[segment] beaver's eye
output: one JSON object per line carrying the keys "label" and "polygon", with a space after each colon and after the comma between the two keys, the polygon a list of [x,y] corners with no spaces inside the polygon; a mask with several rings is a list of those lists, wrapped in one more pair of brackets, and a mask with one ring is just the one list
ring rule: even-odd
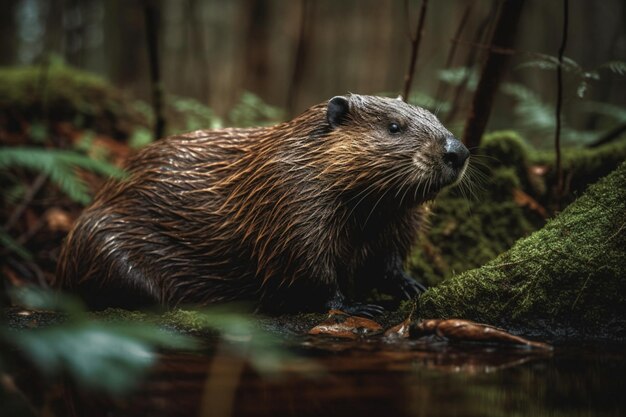
{"label": "beaver's eye", "polygon": [[388,125],[388,131],[393,134],[399,133],[401,130],[400,125],[397,123],[393,122]]}

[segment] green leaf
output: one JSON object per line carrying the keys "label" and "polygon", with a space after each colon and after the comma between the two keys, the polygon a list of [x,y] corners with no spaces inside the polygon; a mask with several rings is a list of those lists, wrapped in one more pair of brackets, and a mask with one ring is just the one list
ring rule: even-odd
{"label": "green leaf", "polygon": [[478,83],[478,76],[477,72],[474,68],[462,67],[456,67],[458,68],[453,68],[441,70],[438,73],[438,78],[442,81],[453,86],[457,86],[464,82],[467,78],[467,89],[471,91],[475,90]]}
{"label": "green leaf", "polygon": [[605,63],[598,67],[600,69],[607,69],[616,74],[621,75],[626,75],[626,62],[622,61],[610,61]]}
{"label": "green leaf", "polygon": [[92,201],[87,188],[74,172],[75,168],[78,167],[106,176],[121,178],[125,175],[122,170],[106,162],[93,159],[73,151],[36,148],[16,147],[8,148],[0,148],[0,170],[5,170],[11,167],[21,167],[44,173],[65,193],[73,200],[85,205]]}
{"label": "green leaf", "polygon": [[129,140],[129,146],[134,149],[138,149],[143,147],[149,144],[153,141],[153,134],[148,128],[139,127],[133,131],[131,138]]}
{"label": "green leaf", "polygon": [[189,338],[164,331],[150,326],[134,324],[130,325],[118,325],[86,321],[47,328],[17,332],[5,332],[4,336],[16,346],[45,373],[51,375],[67,370],[80,384],[114,393],[122,393],[135,386],[155,360],[155,348],[158,346],[180,348],[194,346]]}
{"label": "green leaf", "polygon": [[588,84],[585,80],[581,81],[577,89],[577,96],[580,98],[584,98],[584,96],[586,92],[588,87]]}
{"label": "green leaf", "polygon": [[26,286],[10,289],[9,294],[13,303],[27,308],[39,310],[48,310],[74,314],[78,317],[84,310],[84,305],[76,298],[57,292],[50,291],[39,287],[31,286]]}
{"label": "green leaf", "polygon": [[[537,58],[520,64],[515,69],[530,68],[534,68],[544,70],[556,70],[559,66],[559,61],[558,57],[544,54],[532,54],[538,57]],[[575,61],[567,57],[563,57],[562,67],[563,71],[579,74],[583,72],[582,67]]]}

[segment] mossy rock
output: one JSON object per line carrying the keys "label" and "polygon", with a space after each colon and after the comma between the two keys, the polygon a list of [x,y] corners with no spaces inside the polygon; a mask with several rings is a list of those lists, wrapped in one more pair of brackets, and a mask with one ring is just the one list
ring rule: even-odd
{"label": "mossy rock", "polygon": [[94,74],[76,69],[59,63],[51,63],[50,65],[0,68],[0,120],[8,131],[18,133],[26,127],[43,126],[58,122],[68,122],[77,127],[81,127],[122,139],[127,138],[134,130],[137,125],[146,125],[146,117],[135,107],[136,103],[120,90],[114,87],[104,79]]}
{"label": "mossy rock", "polygon": [[[415,277],[432,286],[453,275],[481,266],[509,248],[520,238],[527,236],[545,224],[545,213],[537,209],[551,209],[554,205],[550,195],[555,182],[554,163],[554,152],[537,152],[515,131],[498,131],[484,136],[480,153],[474,161],[474,170],[480,170],[483,179],[472,193],[454,188],[443,192],[437,199],[432,209],[431,226],[427,232],[421,236],[408,262],[408,268]],[[562,208],[582,194],[589,184],[608,174],[626,159],[626,139],[594,149],[564,149],[563,154],[563,168],[567,186],[566,194],[561,201]],[[538,202],[537,207],[515,201],[515,192],[519,197],[520,192]],[[543,176],[532,172],[532,166],[543,166],[547,170]]]}
{"label": "mossy rock", "polygon": [[431,225],[428,231],[422,235],[409,260],[408,267],[412,275],[429,285],[435,285],[453,274],[481,266],[509,248],[516,240],[533,232],[544,224],[544,219],[536,212],[517,203],[514,198],[515,191],[529,187],[528,170],[528,156],[529,148],[521,137],[514,132],[506,131],[484,137],[486,145],[478,158],[484,163],[476,168],[482,172],[483,181],[469,193],[461,187],[445,191],[438,197],[432,208]]}
{"label": "mossy rock", "polygon": [[622,163],[614,172],[594,186],[543,228],[530,236],[517,242],[512,248],[484,266],[453,277],[424,293],[420,298],[420,316],[438,318],[458,317],[513,329],[528,335],[538,334],[556,339],[582,338],[626,340],[626,163]]}

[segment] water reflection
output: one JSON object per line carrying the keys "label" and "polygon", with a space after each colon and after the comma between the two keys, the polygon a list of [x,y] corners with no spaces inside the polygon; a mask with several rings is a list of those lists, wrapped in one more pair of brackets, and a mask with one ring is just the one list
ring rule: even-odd
{"label": "water reflection", "polygon": [[[67,384],[57,386],[46,395],[50,402],[56,396],[57,411],[51,415],[164,416],[199,415],[204,416],[442,416],[552,416],[623,415],[625,408],[623,375],[626,370],[626,358],[621,347],[596,349],[561,347],[550,353],[469,345],[450,346],[430,341],[403,341],[391,343],[368,341],[338,341],[319,339],[306,339],[291,348],[299,354],[299,358],[285,362],[280,374],[260,375],[241,356],[232,354],[226,345],[216,347],[211,354],[162,354],[157,364],[137,391],[124,398],[106,398],[84,392]],[[58,396],[63,398],[64,407],[58,407]]]}

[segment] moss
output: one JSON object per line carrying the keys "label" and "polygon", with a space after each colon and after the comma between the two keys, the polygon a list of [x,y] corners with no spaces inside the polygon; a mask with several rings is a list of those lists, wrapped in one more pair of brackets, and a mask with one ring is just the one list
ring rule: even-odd
{"label": "moss", "polygon": [[[584,192],[588,185],[607,175],[626,159],[626,136],[621,140],[595,148],[564,148],[562,155],[562,167],[564,176],[566,197],[564,203],[567,204]],[[555,156],[554,152],[531,152],[530,164],[547,166],[548,169],[543,179],[547,184],[556,184]],[[547,205],[550,203],[548,195],[537,197]]]}
{"label": "moss", "polygon": [[569,335],[626,339],[626,320],[624,307],[626,303],[626,225],[626,163],[622,163],[616,171],[592,187],[560,215],[534,234],[517,242],[512,248],[484,266],[453,277],[437,287],[430,289],[420,297],[420,316],[425,317],[459,317],[517,329],[526,334],[538,333],[551,335],[557,338]]}
{"label": "moss", "polygon": [[[543,226],[545,222],[541,207],[553,207],[550,192],[555,181],[553,167],[555,153],[535,151],[523,138],[513,131],[502,131],[485,135],[480,154],[474,157],[473,168],[468,174],[470,183],[476,183],[471,200],[466,197],[466,190],[454,188],[440,194],[432,210],[431,227],[419,240],[408,262],[409,271],[428,285],[434,285],[455,274],[481,266],[509,248],[516,240],[529,234]],[[596,180],[607,174],[626,158],[626,139],[594,149],[564,149],[563,154],[563,164],[567,187],[562,203],[563,208],[582,193],[591,181]],[[516,201],[516,196],[520,191],[538,202],[539,208]],[[545,167],[546,173],[539,175],[533,170],[534,166]]]}
{"label": "moss", "polygon": [[486,139],[487,146],[483,152],[481,160],[485,161],[487,168],[483,174],[486,181],[473,191],[473,200],[469,201],[463,189],[451,189],[442,193],[437,199],[432,210],[431,227],[420,239],[409,260],[409,269],[413,275],[419,278],[428,285],[435,285],[445,278],[457,273],[482,265],[507,249],[519,238],[525,236],[543,225],[543,219],[535,212],[515,202],[514,195],[515,191],[525,188],[519,174],[527,172],[527,147],[520,137],[511,132],[506,132],[501,135],[493,135]]}
{"label": "moss", "polygon": [[19,131],[27,121],[31,132],[31,136],[43,136],[36,133],[46,127],[40,127],[50,122],[68,122],[78,127],[87,127],[98,132],[125,139],[138,124],[146,124],[145,118],[136,108],[126,95],[99,76],[61,64],[56,63],[48,66],[6,67],[0,69],[0,121],[11,131]]}

